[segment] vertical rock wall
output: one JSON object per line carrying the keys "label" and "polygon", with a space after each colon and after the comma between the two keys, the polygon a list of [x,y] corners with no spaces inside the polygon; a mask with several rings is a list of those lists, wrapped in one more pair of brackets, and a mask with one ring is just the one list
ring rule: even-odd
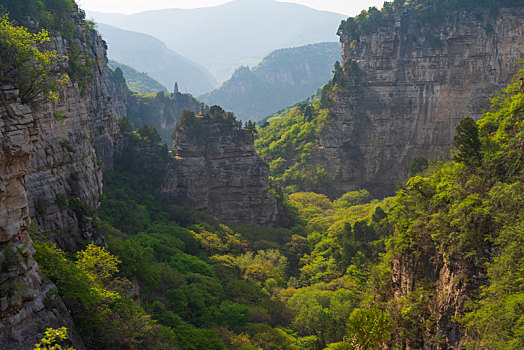
{"label": "vertical rock wall", "polygon": [[35,119],[29,107],[20,103],[18,90],[11,86],[3,86],[0,91],[0,321],[0,344],[2,349],[10,350],[21,349],[32,349],[34,344],[42,338],[44,330],[48,327],[59,327],[66,326],[70,331],[70,337],[77,349],[84,349],[83,344],[73,331],[73,323],[64,304],[57,295],[50,292],[55,286],[43,280],[39,273],[37,264],[32,257],[34,251],[28,231],[31,222],[28,196],[25,187],[25,176],[31,172],[30,158],[34,153],[35,149],[33,145],[39,136]]}
{"label": "vertical rock wall", "polygon": [[357,42],[351,42],[346,32],[341,37],[344,66],[344,83],[339,85],[332,95],[334,102],[332,119],[320,134],[320,151],[316,162],[325,168],[334,180],[334,195],[365,187],[376,195],[392,194],[394,182],[407,178],[410,163],[417,155],[432,159],[447,156],[459,121],[468,116],[478,118],[483,110],[488,107],[490,98],[496,90],[504,88],[519,69],[519,59],[524,48],[524,7],[502,8],[492,10],[481,8],[443,13],[437,18],[421,21],[414,6],[409,6],[392,21],[385,22],[370,34],[362,34]]}
{"label": "vertical rock wall", "polygon": [[71,45],[77,45],[86,57],[81,62],[92,67],[92,77],[84,85],[71,79],[67,86],[61,90],[59,100],[40,103],[33,113],[38,134],[34,142],[35,151],[30,158],[31,170],[26,177],[26,188],[29,200],[30,215],[41,230],[49,231],[55,234],[55,240],[61,248],[76,249],[82,241],[89,240],[101,241],[92,225],[92,218],[89,212],[80,208],[97,208],[102,190],[102,167],[112,167],[114,145],[118,132],[114,109],[104,79],[109,69],[106,65],[105,44],[94,30],[86,29],[85,24],[82,20],[77,20],[77,36],[73,42],[68,42],[59,36],[52,39],[51,49],[56,50],[59,55],[67,55]]}

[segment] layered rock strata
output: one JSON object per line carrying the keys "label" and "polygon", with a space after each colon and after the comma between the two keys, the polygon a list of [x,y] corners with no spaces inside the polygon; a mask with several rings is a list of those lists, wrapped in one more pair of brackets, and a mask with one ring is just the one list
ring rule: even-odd
{"label": "layered rock strata", "polygon": [[0,92],[0,320],[0,342],[2,349],[10,350],[21,349],[31,349],[43,336],[43,331],[48,327],[67,327],[74,345],[78,349],[84,349],[83,344],[74,332],[73,323],[67,309],[59,297],[53,292],[54,286],[41,278],[37,264],[33,258],[34,251],[28,231],[31,223],[28,197],[25,187],[25,178],[31,171],[31,158],[35,150],[33,144],[38,138],[37,123],[29,107],[20,103],[19,92],[12,86],[2,86]]}
{"label": "layered rock strata", "polygon": [[[66,55],[73,44],[86,56],[80,63],[91,68],[92,76],[82,83],[73,79],[60,91],[58,100],[40,102],[34,110],[35,128],[39,130],[34,143],[35,152],[30,157],[31,171],[27,174],[25,187],[28,195],[30,214],[39,229],[54,233],[54,238],[61,248],[76,249],[82,241],[89,240],[101,241],[92,225],[91,208],[98,208],[102,187],[102,168],[112,165],[115,139],[119,133],[115,118],[116,113],[111,102],[109,93],[104,82],[109,69],[106,65],[105,44],[95,30],[86,29],[85,22],[76,18],[77,36],[73,41],[69,42],[59,36],[52,38],[50,49],[56,50],[59,55]],[[67,71],[67,62],[63,62],[62,70]]]}
{"label": "layered rock strata", "polygon": [[[254,137],[251,131],[242,129],[225,120],[215,120],[206,116],[195,117],[193,123],[183,123],[176,135],[175,146],[176,150],[169,155],[166,147],[152,144],[131,134],[125,135],[120,144],[116,158],[117,162],[116,169],[120,169],[118,163],[122,159],[128,171],[139,172],[150,181],[146,184],[175,203],[185,205],[194,209],[204,211],[232,223],[243,223],[268,226],[276,223],[278,211],[276,199],[270,195],[268,182],[269,166],[259,158],[254,149]],[[148,169],[137,168],[129,169],[129,163],[137,163],[148,162]]]}
{"label": "layered rock strata", "polygon": [[197,117],[197,125],[189,126],[183,124],[175,139],[175,147],[177,156],[170,170],[170,174],[162,192],[187,199],[195,209],[202,210],[233,223],[239,222],[264,225],[270,225],[276,222],[277,216],[276,200],[269,193],[269,167],[256,153],[254,147],[254,135],[250,130],[240,129],[225,120],[216,120],[205,115]]}
{"label": "layered rock strata", "polygon": [[343,31],[341,37],[344,74],[343,83],[337,85],[333,93],[332,118],[320,135],[320,149],[316,162],[327,170],[334,180],[333,195],[365,187],[376,195],[392,194],[394,182],[407,178],[410,162],[417,156],[433,159],[447,156],[459,121],[468,116],[478,118],[487,106],[494,91],[504,88],[519,69],[519,61],[524,44],[524,7],[517,7],[492,10],[481,8],[443,13],[437,18],[421,20],[417,15],[417,8],[408,5],[394,20],[384,22],[370,34],[362,34],[355,42]]}

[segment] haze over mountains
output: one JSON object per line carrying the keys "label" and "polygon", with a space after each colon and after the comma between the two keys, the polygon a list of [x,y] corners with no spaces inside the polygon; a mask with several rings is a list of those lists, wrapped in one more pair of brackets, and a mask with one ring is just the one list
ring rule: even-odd
{"label": "haze over mountains", "polygon": [[167,93],[167,89],[161,84],[146,73],[139,72],[132,67],[116,61],[109,59],[108,63],[108,67],[115,71],[119,68],[122,72],[122,74],[130,91],[141,94],[151,94],[156,93],[162,91]]}
{"label": "haze over mountains", "polygon": [[303,100],[309,97],[323,85],[331,79],[334,62],[340,59],[340,44],[335,42],[329,42],[277,50],[264,57],[262,62],[251,70],[247,67],[242,67],[236,70],[232,77],[219,88],[198,98],[210,105],[219,105],[228,110],[232,110],[239,119],[259,121],[269,115]]}
{"label": "haze over mountains", "polygon": [[163,42],[152,36],[145,34],[121,29],[108,25],[99,22],[96,27],[108,44],[108,57],[114,60],[128,65],[140,72],[146,72],[170,91],[172,91],[176,81],[181,92],[189,92],[195,95],[206,93],[216,87],[217,83],[213,76],[202,66],[180,55],[167,47]]}
{"label": "haze over mountains", "polygon": [[[104,23],[124,29],[150,34],[164,42],[169,48],[190,59],[203,65],[220,81],[228,79],[235,69],[243,65],[253,66],[272,51],[287,47],[295,47],[318,42],[337,41],[336,32],[341,20],[347,17],[341,14],[316,10],[297,4],[277,2],[273,0],[237,0],[219,6],[194,9],[174,9],[150,11],[129,15],[87,12],[89,17],[100,23]],[[141,68],[116,57],[111,57],[115,59],[131,65],[140,70]],[[110,45],[110,58],[115,49]],[[103,35],[105,30],[100,25],[100,29]],[[162,83],[162,79],[156,78]]]}

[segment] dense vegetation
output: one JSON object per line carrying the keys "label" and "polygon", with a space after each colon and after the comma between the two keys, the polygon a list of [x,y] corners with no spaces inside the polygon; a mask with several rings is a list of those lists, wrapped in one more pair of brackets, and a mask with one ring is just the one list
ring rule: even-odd
{"label": "dense vegetation", "polygon": [[[169,155],[166,147],[152,147],[157,151],[146,156],[125,147],[116,154],[114,168],[105,172],[103,204],[96,210],[77,198],[57,196],[56,203],[95,220],[96,229],[106,238],[107,247],[99,247],[87,241],[79,252],[65,252],[52,243],[53,233],[32,229],[35,257],[45,277],[52,281],[74,319],[76,329],[89,349],[297,349],[302,350],[341,349],[420,348],[446,344],[438,323],[443,319],[465,333],[466,349],[524,349],[524,215],[524,96],[517,81],[493,99],[492,108],[477,122],[468,117],[459,124],[451,161],[428,163],[421,159],[412,167],[412,177],[394,197],[373,201],[366,190],[351,192],[333,200],[309,190],[325,186],[324,170],[307,166],[318,144],[317,136],[330,114],[318,98],[276,115],[268,126],[261,128],[257,148],[270,163],[275,194],[286,219],[284,227],[270,228],[230,225],[206,214],[180,206],[176,201],[158,196],[162,167]],[[43,52],[33,50],[46,33],[31,35],[6,20],[0,26],[1,45],[11,45],[5,38],[23,38],[12,47],[37,58]],[[138,132],[141,142],[159,143],[160,137],[153,126],[142,125]],[[229,120],[232,127],[242,127],[233,115],[214,105],[209,111],[211,117]],[[46,331],[42,344],[64,341],[67,332],[63,329]],[[399,287],[399,265],[413,279],[407,288]],[[192,112],[185,112],[182,123],[199,123]],[[120,127],[123,132],[132,130],[128,119],[121,118]],[[460,293],[469,303],[456,302],[459,296],[445,293]],[[447,306],[456,306],[458,311],[446,315]],[[176,98],[162,93],[148,98]],[[51,292],[44,302],[55,303]],[[449,276],[441,280],[440,272]],[[291,194],[284,194],[281,185]]]}
{"label": "dense vegetation", "polygon": [[68,79],[67,75],[54,71],[52,67],[58,64],[66,57],[59,57],[56,51],[51,51],[38,48],[50,41],[47,30],[42,30],[34,34],[30,32],[24,27],[18,26],[9,20],[8,15],[3,15],[0,19],[0,81],[3,83],[8,83],[16,85],[20,91],[20,95],[23,102],[32,102],[40,98],[45,98],[58,99],[57,93],[59,88],[67,83]]}
{"label": "dense vegetation", "polygon": [[385,2],[381,10],[373,7],[363,11],[356,17],[351,17],[343,21],[339,27],[338,35],[343,35],[347,37],[349,43],[358,42],[361,34],[369,34],[375,31],[378,27],[394,23],[396,14],[402,13],[408,7],[414,7],[416,19],[420,22],[425,24],[438,20],[443,13],[448,13],[453,10],[462,9],[469,11],[473,11],[478,8],[482,8],[495,9],[506,6],[522,6],[521,0],[395,0],[391,2]]}
{"label": "dense vegetation", "polygon": [[[106,190],[97,225],[105,234],[109,251],[89,245],[72,259],[36,236],[37,259],[66,302],[75,301],[72,308],[76,323],[89,345],[117,347],[122,342],[133,348],[175,346],[184,349],[364,349],[419,347],[445,342],[435,323],[435,306],[442,302],[449,305],[436,274],[427,274],[427,269],[439,271],[448,268],[467,288],[459,292],[473,301],[468,304],[458,304],[459,312],[449,321],[465,329],[467,349],[521,349],[524,345],[522,335],[524,218],[520,210],[523,206],[524,154],[523,149],[524,97],[516,82],[494,99],[492,109],[476,123],[467,118],[459,125],[452,162],[432,162],[425,172],[410,179],[395,197],[373,202],[366,191],[351,192],[331,202],[325,195],[301,191],[284,197],[289,219],[288,228],[263,228],[229,225],[206,214],[189,210],[156,195],[158,171],[168,151],[160,148],[156,156],[144,156],[125,149],[117,156],[114,171],[106,174]],[[392,282],[393,267],[406,264],[413,277],[413,287],[402,292]],[[137,298],[151,317],[129,300]],[[141,334],[126,333],[138,325],[144,330]],[[123,326],[117,321],[124,318],[129,321]],[[105,317],[114,321],[108,328]]]}
{"label": "dense vegetation", "polygon": [[133,92],[140,94],[155,94],[161,91],[167,92],[167,89],[162,85],[145,73],[141,73],[137,71],[133,68],[127,65],[111,60],[109,60],[108,65],[111,69],[117,72],[117,69],[120,69],[121,75],[125,78],[128,88]]}
{"label": "dense vegetation", "polygon": [[318,142],[318,134],[330,117],[329,109],[322,108],[318,95],[307,102],[285,110],[270,117],[259,130],[259,138],[254,142],[258,153],[270,166],[270,179],[274,184],[284,188],[287,193],[302,191],[321,191],[326,189],[330,181],[329,176],[322,167],[313,166],[312,161],[317,154]]}
{"label": "dense vegetation", "polygon": [[309,97],[322,85],[331,78],[332,65],[340,56],[340,48],[338,43],[321,43],[299,47],[277,50],[265,57],[260,64],[251,69],[244,67],[237,69],[233,76],[220,87],[207,94],[199,97],[210,105],[216,104],[233,111],[242,120],[253,120],[258,121],[279,110],[303,100]]}

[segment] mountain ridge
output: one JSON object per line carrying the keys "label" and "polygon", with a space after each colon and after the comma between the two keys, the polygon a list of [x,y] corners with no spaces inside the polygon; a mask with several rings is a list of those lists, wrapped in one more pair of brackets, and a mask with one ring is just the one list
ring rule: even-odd
{"label": "mountain ridge", "polygon": [[145,72],[163,85],[169,90],[173,89],[175,82],[178,82],[180,91],[188,92],[197,95],[211,90],[217,83],[210,73],[201,65],[188,59],[176,52],[170,49],[160,40],[150,35],[128,30],[124,30],[102,23],[97,23],[97,28],[103,38],[108,44],[108,57],[117,61],[128,65],[139,71]]}
{"label": "mountain ridge", "polygon": [[251,69],[244,67],[238,68],[230,79],[225,82],[218,88],[204,95],[198,97],[209,105],[219,105],[234,112],[237,117],[243,120],[250,120],[259,121],[273,113],[308,98],[331,78],[333,64],[340,56],[340,48],[338,43],[319,43],[299,47],[279,49],[270,53],[256,66]]}
{"label": "mountain ridge", "polygon": [[222,81],[230,77],[234,69],[241,65],[254,65],[271,51],[285,47],[299,46],[317,42],[334,41],[337,26],[346,16],[335,13],[315,10],[301,5],[271,1],[245,3],[234,1],[219,6],[197,9],[182,9],[156,10],[130,15],[108,15],[87,11],[88,15],[98,21],[129,30],[134,30],[152,35],[164,41],[170,48],[208,68],[218,81]]}

